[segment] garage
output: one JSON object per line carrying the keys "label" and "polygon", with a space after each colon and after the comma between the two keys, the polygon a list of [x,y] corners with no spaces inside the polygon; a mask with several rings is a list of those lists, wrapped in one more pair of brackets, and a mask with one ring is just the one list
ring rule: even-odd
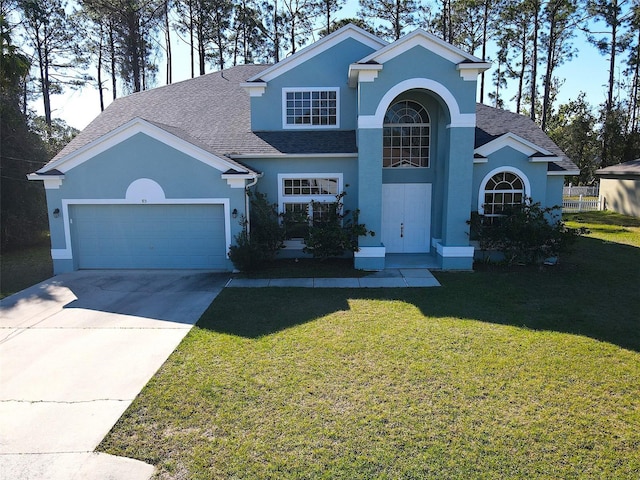
{"label": "garage", "polygon": [[77,260],[77,269],[227,269],[224,207],[220,204],[177,204],[89,204],[78,204],[69,206],[69,215],[73,255]]}

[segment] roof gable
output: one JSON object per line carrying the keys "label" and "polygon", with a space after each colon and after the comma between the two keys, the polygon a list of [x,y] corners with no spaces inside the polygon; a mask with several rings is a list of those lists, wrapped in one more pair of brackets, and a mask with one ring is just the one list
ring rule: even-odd
{"label": "roof gable", "polygon": [[148,121],[140,117],[136,117],[120,126],[66,155],[59,157],[45,166],[36,173],[40,175],[44,175],[53,170],[59,171],[63,174],[101,153],[106,151],[139,133],[144,134],[158,141],[206,164],[224,173],[228,171],[245,174],[255,174],[255,172],[232,160],[216,155],[195,139],[176,127],[172,127]]}
{"label": "roof gable", "polygon": [[505,147],[510,147],[532,158],[546,158],[546,161],[558,160],[558,157],[547,150],[534,144],[534,143],[519,136],[511,132],[508,132],[473,150],[475,153],[485,157]]}
{"label": "roof gable", "polygon": [[254,82],[267,82],[279,76],[300,65],[311,58],[335,46],[349,38],[354,39],[365,45],[377,50],[388,44],[374,35],[352,24],[349,24],[317,41],[261,72],[247,79],[247,83]]}
{"label": "roof gable", "polygon": [[465,63],[479,64],[486,66],[485,70],[489,68],[490,64],[450,44],[430,33],[422,29],[416,29],[416,30],[404,36],[392,43],[380,49],[359,61],[358,64],[375,63],[384,63],[393,58],[417,46],[420,46],[456,64]]}

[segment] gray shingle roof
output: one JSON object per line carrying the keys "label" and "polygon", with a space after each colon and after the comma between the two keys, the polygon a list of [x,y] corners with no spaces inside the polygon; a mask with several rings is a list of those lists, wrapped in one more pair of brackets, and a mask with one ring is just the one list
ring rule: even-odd
{"label": "gray shingle roof", "polygon": [[[261,155],[342,153],[349,154],[357,152],[355,131],[291,131],[251,132],[250,97],[239,84],[260,73],[270,65],[240,65],[224,71],[213,73],[117,99],[62,150],[52,161],[57,160],[98,139],[104,135],[135,118],[139,117],[211,153],[218,155]],[[549,165],[549,169],[559,171],[577,169],[561,150],[529,118],[506,111],[478,104],[477,109],[476,148],[510,131],[559,156],[562,160]],[[238,163],[240,169],[248,169]]]}
{"label": "gray shingle roof", "polygon": [[640,176],[640,158],[635,160],[629,161],[604,168],[596,170],[595,174],[604,176],[611,175],[635,175]]}
{"label": "gray shingle roof", "polygon": [[482,104],[476,104],[476,123],[475,148],[481,146],[509,132],[519,136],[540,147],[558,156],[560,160],[549,163],[549,171],[564,171],[578,170],[578,168],[554,142],[528,117],[504,110],[495,108]]}

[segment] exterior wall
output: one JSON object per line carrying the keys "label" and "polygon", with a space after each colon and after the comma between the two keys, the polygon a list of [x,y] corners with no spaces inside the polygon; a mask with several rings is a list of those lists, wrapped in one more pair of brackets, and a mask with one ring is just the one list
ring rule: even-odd
{"label": "exterior wall", "polygon": [[[461,78],[455,64],[421,47],[414,47],[406,52],[386,62],[373,83],[360,83],[360,102],[359,115],[374,115],[379,104],[385,94],[403,81],[410,79],[428,79],[445,87],[455,99],[459,107],[460,113],[475,114],[476,81],[466,81]],[[444,100],[440,99],[441,104],[447,110]]]}
{"label": "exterior wall", "polygon": [[[243,159],[243,163],[264,174],[252,189],[267,195],[269,202],[279,204],[279,185],[278,174],[298,174],[302,177],[309,174],[342,174],[342,188],[347,194],[343,199],[345,210],[353,211],[357,209],[358,191],[357,157],[344,157],[338,158],[312,157],[297,158],[277,158]],[[303,244],[289,241],[283,249],[279,251],[278,256],[282,258],[311,256],[302,252]],[[279,212],[282,213],[279,205],[278,206]]]}
{"label": "exterior wall", "polygon": [[[106,203],[110,200],[125,200],[128,187],[136,180],[146,178],[154,181],[163,189],[167,204],[173,199],[201,201],[205,199],[217,199],[227,201],[229,212],[236,208],[240,214],[245,209],[244,188],[233,189],[229,187],[226,181],[220,178],[221,172],[166,145],[143,134],[137,134],[65,173],[65,178],[59,188],[46,190],[48,209],[50,213],[58,207],[61,212],[60,218],[50,218],[52,250],[54,258],[54,272],[59,273],[77,268],[73,260],[66,258],[56,258],[56,251],[72,249],[72,245],[68,245],[65,235],[65,225],[69,221],[65,217],[64,201],[68,202],[93,200]],[[242,228],[237,222],[231,222],[230,235],[232,239]],[[232,268],[230,261],[227,265]]]}
{"label": "exterior wall", "polygon": [[282,88],[289,87],[340,87],[340,130],[355,130],[357,126],[356,106],[357,102],[356,90],[347,86],[347,74],[349,65],[370,54],[374,50],[354,39],[349,38],[308,60],[303,64],[298,66],[270,81],[263,95],[251,98],[251,123],[253,131],[268,131],[279,130],[283,129],[282,110]]}
{"label": "exterior wall", "polygon": [[[472,125],[451,124],[454,114],[457,122],[462,114],[475,119],[476,82],[462,80],[456,65],[421,47],[414,47],[386,62],[374,81],[359,83],[359,115],[369,122],[375,117],[375,124],[369,123],[358,131],[361,219],[375,231],[381,229],[381,183],[432,182],[431,232],[433,249],[443,269],[471,269],[473,253],[469,246],[468,227],[467,223],[470,213],[473,167],[472,161],[475,131]],[[431,166],[427,169],[404,169],[396,171],[382,168],[382,124],[384,113],[394,101],[408,98],[415,99],[426,107],[431,117],[432,138]],[[356,255],[356,267],[361,268],[384,268],[384,260],[375,255],[385,256],[379,237],[361,239],[360,245],[366,250],[362,256]]]}
{"label": "exterior wall", "polygon": [[539,202],[544,206],[562,205],[562,193],[563,177],[548,177],[547,172],[547,163],[530,162],[527,155],[511,147],[507,146],[489,155],[487,163],[479,164],[474,164],[471,206],[471,211],[477,211],[481,205],[479,201],[481,183],[489,173],[497,169],[514,167],[525,176],[523,180],[530,185],[530,190],[524,193],[535,202]]}
{"label": "exterior wall", "polygon": [[621,178],[601,178],[600,183],[600,196],[604,201],[604,207],[608,210],[612,210],[619,213],[640,218],[640,178],[632,176]]}

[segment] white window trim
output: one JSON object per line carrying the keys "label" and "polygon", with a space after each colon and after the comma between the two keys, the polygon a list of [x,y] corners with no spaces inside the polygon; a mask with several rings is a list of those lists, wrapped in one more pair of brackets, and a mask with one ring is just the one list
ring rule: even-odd
{"label": "white window trim", "polygon": [[[312,201],[329,203],[334,202],[337,194],[340,194],[343,190],[343,173],[285,173],[281,174],[278,174],[278,204],[281,213],[284,213],[284,203],[309,203]],[[327,178],[337,178],[338,182],[337,189],[338,191],[336,195],[285,195],[284,193],[283,182],[284,179],[298,179],[296,178],[304,179]]]}
{"label": "white window trim", "polygon": [[[295,88],[282,88],[282,121],[283,129],[304,130],[329,129],[340,129],[340,87],[297,87]],[[314,92],[317,91],[332,91],[336,93],[336,125],[324,125],[302,124],[300,125],[287,123],[287,93],[296,92]]]}
{"label": "white window trim", "polygon": [[478,212],[480,215],[484,215],[484,198],[487,182],[495,175],[499,173],[506,172],[512,173],[518,176],[522,180],[524,187],[523,198],[532,198],[530,183],[528,177],[520,170],[514,167],[506,166],[498,167],[489,172],[483,179],[480,185],[478,196]]}

